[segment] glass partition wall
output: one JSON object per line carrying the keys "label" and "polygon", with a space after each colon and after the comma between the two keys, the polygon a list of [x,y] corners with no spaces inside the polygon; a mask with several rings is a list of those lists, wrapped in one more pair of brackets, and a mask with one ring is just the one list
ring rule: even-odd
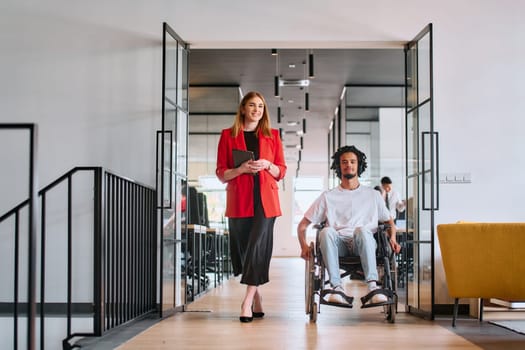
{"label": "glass partition wall", "polygon": [[[404,130],[401,126],[404,118],[404,86],[397,84],[386,84],[382,85],[346,85],[344,97],[345,122],[344,127],[344,145],[354,145],[366,154],[368,166],[360,179],[361,183],[371,187],[380,186],[380,181],[383,176],[389,176],[393,181],[394,187],[399,193],[404,187],[403,181],[404,177]],[[403,270],[405,265],[402,261],[402,255],[398,255],[398,272],[396,277],[398,300],[401,306],[406,302],[403,278],[406,274]],[[398,236],[403,233],[398,228]]]}
{"label": "glass partition wall", "polygon": [[217,148],[221,130],[232,126],[241,95],[238,85],[205,85],[191,84],[189,92],[191,108],[189,123],[189,158],[188,181],[189,185],[205,196],[207,204],[207,226],[211,228],[227,229],[227,221],[224,216],[226,197],[224,184],[220,183],[215,174],[217,154]]}
{"label": "glass partition wall", "polygon": [[434,318],[434,213],[439,207],[438,199],[439,195],[437,178],[438,174],[438,135],[433,126],[432,62],[432,27],[430,23],[415,39],[407,44],[405,49],[406,69],[406,136],[407,148],[406,163],[407,175],[406,179],[407,219],[406,244],[407,242],[406,259],[408,264],[407,279],[407,307],[410,312],[432,319]]}
{"label": "glass partition wall", "polygon": [[160,235],[161,239],[159,300],[161,305],[160,310],[162,316],[182,309],[186,302],[185,249],[184,242],[186,234],[187,162],[188,144],[187,140],[188,120],[188,45],[164,22],[163,41],[163,89],[162,112],[162,128],[157,133],[157,185]]}

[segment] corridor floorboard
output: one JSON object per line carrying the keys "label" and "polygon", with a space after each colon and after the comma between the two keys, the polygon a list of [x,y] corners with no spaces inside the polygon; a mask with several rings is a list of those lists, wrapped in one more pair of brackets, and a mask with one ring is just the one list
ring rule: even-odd
{"label": "corridor floorboard", "polygon": [[486,322],[480,324],[476,319],[460,319],[455,329],[450,326],[450,319],[432,321],[424,320],[402,312],[397,313],[395,325],[384,320],[382,308],[361,309],[359,299],[365,292],[364,283],[357,281],[348,282],[345,286],[347,293],[355,296],[354,308],[348,309],[322,305],[316,323],[311,323],[304,310],[304,261],[298,258],[273,258],[271,268],[270,283],[260,287],[266,316],[244,324],[239,322],[240,303],[245,287],[239,283],[237,278],[232,278],[217,288],[210,291],[188,306],[188,311],[179,313],[156,324],[120,346],[118,350],[171,349],[335,349],[349,348],[360,349],[525,349],[525,336],[501,328]]}

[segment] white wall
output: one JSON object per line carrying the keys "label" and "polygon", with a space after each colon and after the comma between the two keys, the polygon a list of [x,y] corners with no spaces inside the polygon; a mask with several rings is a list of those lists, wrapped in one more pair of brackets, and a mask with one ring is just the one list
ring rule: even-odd
{"label": "white wall", "polygon": [[[154,187],[155,131],[160,127],[161,105],[162,26],[166,13],[173,12],[173,6],[166,2],[142,5],[137,1],[126,1],[81,3],[61,0],[48,2],[7,0],[0,2],[0,123],[37,122],[39,131],[38,154],[38,176],[42,187],[77,165],[103,166]],[[27,197],[25,170],[16,157],[27,160],[27,146],[21,146],[20,139],[13,141],[2,132],[0,136],[0,188],[1,214]],[[65,284],[66,249],[65,220],[53,207],[48,207],[46,286],[47,302],[63,302],[67,291]],[[74,244],[73,285],[73,301],[78,302],[92,301],[92,243],[88,205],[81,206],[80,212],[73,213]],[[0,302],[13,301],[13,233],[3,224],[0,229],[2,244],[0,251]],[[27,241],[23,224],[20,251],[20,299],[26,301]],[[10,348],[2,342],[10,337],[1,337],[0,348]],[[89,331],[89,328],[78,328],[76,322],[73,331]]]}
{"label": "white wall", "polygon": [[[525,78],[525,39],[524,3],[518,0],[457,1],[379,0],[367,2],[344,0],[308,1],[285,1],[270,0],[256,5],[245,1],[103,1],[78,2],[70,1],[3,0],[0,7],[0,122],[38,122],[40,126],[40,180],[44,185],[76,164],[102,165],[149,184],[154,184],[154,131],[159,125],[161,93],[161,24],[165,19],[185,39],[195,47],[358,47],[397,46],[413,37],[429,22],[434,23],[434,69],[435,125],[440,137],[440,173],[464,172],[471,174],[472,183],[463,185],[442,185],[437,223],[452,222],[460,219],[474,221],[524,221],[524,212],[519,200],[523,195],[522,177],[525,172],[523,149]],[[443,286],[442,275],[436,283]],[[2,179],[11,176],[2,171]]]}
{"label": "white wall", "polygon": [[39,122],[39,171],[41,184],[46,184],[75,165],[101,165],[149,184],[154,185],[154,132],[160,125],[161,105],[161,56],[162,26],[165,11],[173,10],[173,6],[136,6],[141,2],[116,2],[111,4],[104,2],[81,3],[68,1],[56,1],[45,4],[37,1],[6,1],[0,5],[0,55],[2,63],[0,67],[0,122]]}
{"label": "white wall", "polygon": [[[523,196],[522,175],[525,171],[525,161],[521,150],[524,144],[521,134],[525,124],[523,116],[525,89],[522,84],[525,74],[523,66],[525,25],[518,14],[523,11],[523,5],[517,1],[507,1],[502,3],[492,2],[479,3],[473,16],[466,13],[472,8],[459,8],[448,21],[443,18],[435,23],[434,68],[435,127],[439,134],[440,153],[439,162],[441,174],[454,173],[469,173],[473,182],[469,184],[444,184],[440,186],[440,208],[436,216],[436,223],[447,223],[459,220],[476,221],[525,221],[525,215],[518,199]],[[437,302],[443,301],[447,294],[444,274],[438,249],[436,269],[436,288]]]}
{"label": "white wall", "polygon": [[453,222],[457,220],[482,221],[524,221],[523,206],[516,205],[523,194],[522,175],[525,170],[525,161],[522,153],[523,145],[522,131],[525,126],[523,115],[525,89],[522,82],[525,77],[523,65],[525,23],[518,18],[516,6],[482,6],[482,16],[472,16],[460,26],[459,15],[453,16],[453,20],[435,28],[434,74],[435,78],[435,126],[440,135],[440,173],[471,173],[472,183],[464,185],[441,185],[439,222]]}

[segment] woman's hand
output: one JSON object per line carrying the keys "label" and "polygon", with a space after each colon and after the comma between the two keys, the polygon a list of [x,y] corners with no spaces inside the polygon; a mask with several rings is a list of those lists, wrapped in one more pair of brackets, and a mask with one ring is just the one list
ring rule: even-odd
{"label": "woman's hand", "polygon": [[239,166],[241,173],[255,174],[256,172],[255,167],[251,164],[255,161],[249,160],[247,161],[246,161]]}
{"label": "woman's hand", "polygon": [[250,173],[254,174],[267,169],[271,166],[271,162],[265,159],[261,159],[257,160],[251,160],[247,161],[241,165],[241,167],[245,167],[243,171],[243,172]]}

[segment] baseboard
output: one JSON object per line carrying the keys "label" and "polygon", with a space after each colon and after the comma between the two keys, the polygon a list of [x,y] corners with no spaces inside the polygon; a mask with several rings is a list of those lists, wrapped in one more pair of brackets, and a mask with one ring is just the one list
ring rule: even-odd
{"label": "baseboard", "polygon": [[[71,313],[78,317],[79,316],[91,316],[94,312],[94,307],[92,303],[71,303]],[[45,303],[45,314],[49,316],[63,316],[67,315],[67,303]],[[9,316],[14,314],[15,308],[15,304],[7,302],[0,302],[0,316]],[[23,316],[27,315],[28,307],[28,302],[21,302],[17,304],[19,316]],[[41,304],[36,302],[36,309],[37,317],[40,313]]]}
{"label": "baseboard", "polygon": [[500,299],[492,298],[491,297],[490,301],[493,305],[494,304],[506,307],[510,309],[520,309],[525,308],[525,301],[509,301]]}

